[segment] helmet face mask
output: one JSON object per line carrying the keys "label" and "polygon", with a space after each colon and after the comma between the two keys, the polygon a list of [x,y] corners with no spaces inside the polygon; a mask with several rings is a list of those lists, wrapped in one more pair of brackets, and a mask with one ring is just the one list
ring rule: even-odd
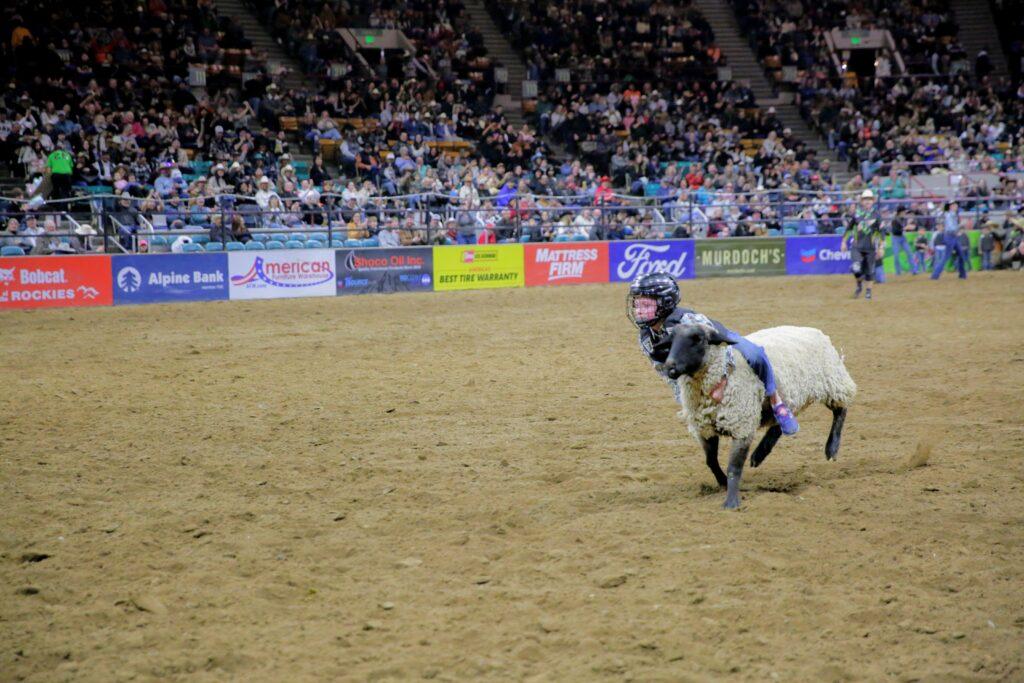
{"label": "helmet face mask", "polygon": [[627,298],[627,316],[633,324],[640,328],[647,328],[666,318],[678,305],[680,298],[679,286],[670,274],[662,272],[656,272],[637,277],[631,284]]}

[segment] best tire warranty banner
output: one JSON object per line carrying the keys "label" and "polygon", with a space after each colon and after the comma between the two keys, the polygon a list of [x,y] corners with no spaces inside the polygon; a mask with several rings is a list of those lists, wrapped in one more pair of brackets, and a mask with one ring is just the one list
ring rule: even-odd
{"label": "best tire warranty banner", "polygon": [[439,291],[518,287],[524,286],[524,252],[522,244],[502,244],[500,245],[467,245],[434,247],[433,255],[434,261],[435,289]]}
{"label": "best tire warranty banner", "polygon": [[525,276],[525,286],[556,285],[590,283],[605,283],[608,279],[608,243],[600,242],[569,242],[571,243],[524,244]]}
{"label": "best tire warranty banner", "polygon": [[106,256],[30,256],[20,257],[0,258],[0,308],[35,308],[77,306],[102,306],[111,305],[113,300],[110,258]]}

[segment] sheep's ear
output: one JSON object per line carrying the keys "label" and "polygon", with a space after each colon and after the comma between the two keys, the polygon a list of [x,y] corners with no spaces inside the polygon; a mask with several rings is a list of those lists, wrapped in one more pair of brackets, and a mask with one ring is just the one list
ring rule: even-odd
{"label": "sheep's ear", "polygon": [[711,328],[707,333],[708,343],[712,345],[719,345],[728,343],[728,341],[725,337],[721,335],[717,329]]}

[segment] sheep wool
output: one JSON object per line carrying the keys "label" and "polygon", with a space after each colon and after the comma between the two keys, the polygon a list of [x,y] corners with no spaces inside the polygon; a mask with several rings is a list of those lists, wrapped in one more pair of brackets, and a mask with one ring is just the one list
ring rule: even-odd
{"label": "sheep wool", "polygon": [[[818,329],[792,326],[782,326],[761,330],[747,336],[749,340],[764,347],[772,365],[779,391],[795,415],[810,404],[820,402],[831,408],[848,407],[854,399],[856,386],[829,337]],[[710,397],[711,391],[726,371],[728,351],[724,345],[711,345],[708,349],[703,368],[692,377],[681,376],[677,381],[677,394],[681,407],[679,414],[694,437],[708,438],[716,434],[729,435],[736,439],[751,439],[761,424],[765,393],[764,386],[740,354],[734,352],[734,368],[729,375],[722,402],[717,404]]]}

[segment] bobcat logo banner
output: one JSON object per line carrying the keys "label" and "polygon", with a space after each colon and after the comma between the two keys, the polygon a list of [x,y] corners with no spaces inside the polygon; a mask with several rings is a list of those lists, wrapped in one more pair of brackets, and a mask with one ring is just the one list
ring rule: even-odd
{"label": "bobcat logo banner", "polygon": [[115,256],[111,259],[114,285],[114,305],[170,302],[223,300],[228,298],[228,261],[226,253],[204,253],[200,254],[166,254]]}
{"label": "bobcat logo banner", "polygon": [[34,256],[24,257],[0,258],[0,308],[41,308],[46,307],[110,305],[112,301],[112,280],[109,256],[66,256],[52,257]]}

